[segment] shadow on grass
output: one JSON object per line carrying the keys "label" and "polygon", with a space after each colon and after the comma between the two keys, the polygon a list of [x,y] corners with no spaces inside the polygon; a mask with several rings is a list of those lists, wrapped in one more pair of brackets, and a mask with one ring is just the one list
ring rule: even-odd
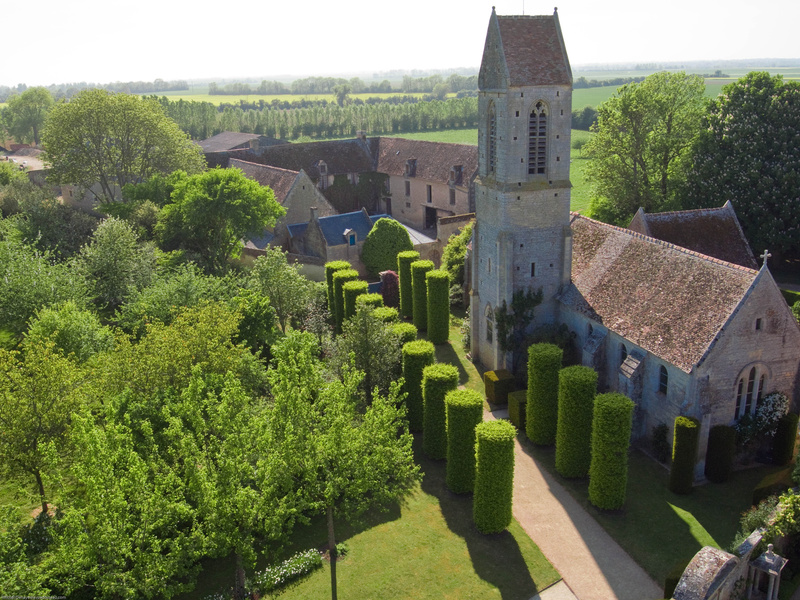
{"label": "shadow on grass", "polygon": [[449,341],[448,343],[440,344],[435,346],[435,361],[438,363],[443,363],[452,365],[457,367],[459,375],[459,385],[465,385],[469,382],[470,377],[463,365],[456,351]]}
{"label": "shadow on grass", "polygon": [[465,540],[474,571],[479,577],[495,586],[504,600],[528,599],[538,593],[537,585],[532,578],[517,541],[509,531],[490,535],[481,534],[474,526],[472,515],[472,494],[458,495],[449,491],[446,486],[446,462],[429,460],[422,452],[420,436],[415,443],[415,459],[424,472],[422,487],[423,491],[437,498],[448,529]]}

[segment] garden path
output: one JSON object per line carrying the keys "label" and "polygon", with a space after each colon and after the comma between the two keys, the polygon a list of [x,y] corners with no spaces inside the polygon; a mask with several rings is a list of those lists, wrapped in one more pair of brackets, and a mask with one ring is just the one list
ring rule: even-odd
{"label": "garden path", "polygon": [[[663,591],[637,563],[633,560],[550,474],[540,467],[517,441],[515,445],[515,469],[513,503],[513,515],[563,578],[563,582],[545,590],[534,599],[549,600],[650,600],[663,598]],[[484,419],[507,418],[507,409],[485,412]]]}

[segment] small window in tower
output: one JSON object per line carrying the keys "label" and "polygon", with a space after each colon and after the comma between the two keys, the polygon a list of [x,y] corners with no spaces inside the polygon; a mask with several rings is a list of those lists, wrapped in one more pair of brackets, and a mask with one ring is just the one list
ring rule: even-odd
{"label": "small window in tower", "polygon": [[535,277],[536,266],[535,262],[532,262],[531,264],[530,275],[531,277]]}
{"label": "small window in tower", "polygon": [[454,189],[450,189],[449,191],[449,195],[450,205],[455,205],[456,203],[456,190]]}
{"label": "small window in tower", "polygon": [[663,394],[667,394],[668,388],[668,372],[665,366],[661,364],[659,374],[659,385],[658,389],[659,393]]}
{"label": "small window in tower", "polygon": [[411,194],[411,190],[410,181],[405,181],[405,194],[406,196],[410,196]]}
{"label": "small window in tower", "polygon": [[491,258],[489,258],[488,261],[488,273],[491,273],[492,267]]}
{"label": "small window in tower", "polygon": [[561,116],[563,116],[563,108],[560,112]]}
{"label": "small window in tower", "polygon": [[516,111],[516,117],[519,117],[519,111]]}
{"label": "small window in tower", "polygon": [[519,246],[521,248],[525,247],[523,246],[525,245],[521,243]]}
{"label": "small window in tower", "polygon": [[761,330],[762,326],[762,320],[761,318],[757,318],[756,320],[755,327],[756,330]]}
{"label": "small window in tower", "polygon": [[560,96],[560,91],[557,91],[557,97]]}
{"label": "small window in tower", "polygon": [[432,203],[432,186],[427,184],[426,189],[427,197],[427,201],[428,203]]}

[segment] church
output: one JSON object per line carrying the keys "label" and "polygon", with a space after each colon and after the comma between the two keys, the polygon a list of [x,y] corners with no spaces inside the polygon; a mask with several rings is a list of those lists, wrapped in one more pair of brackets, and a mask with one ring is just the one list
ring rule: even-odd
{"label": "church", "polygon": [[[510,358],[500,349],[495,333],[494,312],[518,290],[543,290],[543,302],[536,308],[534,327],[549,323],[566,324],[575,335],[582,362],[598,371],[600,391],[621,391],[636,402],[633,438],[646,438],[662,422],[671,429],[676,416],[693,416],[702,423],[696,477],[702,478],[709,430],[716,424],[732,425],[745,414],[755,412],[760,397],[775,391],[786,393],[795,411],[800,357],[800,329],[768,268],[766,250],[757,263],[751,253],[739,261],[684,242],[693,227],[700,239],[715,234],[711,218],[728,218],[734,209],[727,205],[714,214],[637,215],[638,226],[628,229],[612,226],[570,212],[570,147],[572,100],[572,74],[556,11],[552,16],[499,16],[492,10],[479,76],[478,174],[475,183],[476,224],[472,242],[471,343],[473,359],[490,369],[508,368]],[[675,237],[654,236],[659,226]]]}

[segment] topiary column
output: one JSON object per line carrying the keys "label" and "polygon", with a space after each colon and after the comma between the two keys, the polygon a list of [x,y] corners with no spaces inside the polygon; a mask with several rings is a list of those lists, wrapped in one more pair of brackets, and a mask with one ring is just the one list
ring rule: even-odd
{"label": "topiary column", "polygon": [[334,314],[337,332],[341,334],[341,329],[344,318],[344,296],[343,287],[345,283],[358,279],[358,272],[353,269],[343,269],[334,272],[332,277],[333,281],[334,295]]}
{"label": "topiary column", "polygon": [[558,413],[558,390],[559,372],[561,368],[563,359],[563,350],[554,344],[542,343],[531,345],[528,350],[528,382],[525,429],[527,437],[536,445],[553,445],[556,440]]}
{"label": "topiary column", "polygon": [[676,494],[687,494],[692,491],[694,476],[694,468],[696,461],[699,439],[700,424],[695,418],[680,416],[675,419],[672,454],[672,464],[670,470],[669,489]]}
{"label": "topiary column", "polygon": [[594,399],[596,392],[597,374],[593,369],[583,366],[572,366],[562,369],[559,374],[558,411],[555,464],[558,472],[565,477],[584,477],[589,471],[591,455],[591,435]]}
{"label": "topiary column", "polygon": [[476,442],[476,472],[473,502],[473,519],[478,530],[483,534],[497,533],[506,529],[512,521],[512,503],[514,468],[514,440],[516,431],[512,424],[502,419],[479,423],[475,428]]}
{"label": "topiary column", "polygon": [[731,472],[735,453],[736,443],[736,430],[732,427],[724,425],[717,425],[710,429],[709,434],[704,474],[711,481],[717,483],[722,483],[728,480]]}
{"label": "topiary column", "polygon": [[427,311],[428,339],[436,345],[446,343],[449,338],[450,304],[449,299],[449,276],[446,271],[438,270],[432,270],[427,272],[425,277],[427,290]]}
{"label": "topiary column", "polygon": [[423,380],[422,384],[424,409],[423,428],[423,450],[428,457],[434,459],[445,459],[447,454],[447,441],[445,396],[449,392],[458,388],[459,375],[457,367],[449,364],[433,364],[423,368]]}
{"label": "topiary column", "polygon": [[352,265],[348,262],[339,260],[340,261],[332,261],[325,264],[325,268],[327,288],[327,293],[328,309],[332,315],[335,313],[334,287],[333,280],[333,274],[337,271],[351,269]]}
{"label": "topiary column", "polygon": [[383,300],[385,306],[399,309],[399,282],[397,273],[392,270],[380,272],[381,286],[381,293]]}
{"label": "topiary column", "polygon": [[367,293],[357,296],[356,301],[356,309],[362,305],[366,306],[370,306],[376,309],[384,307],[384,303],[383,298],[380,293]]}
{"label": "topiary column", "polygon": [[592,504],[600,508],[608,510],[620,509],[624,504],[626,496],[628,465],[628,454],[632,425],[634,403],[624,395],[615,393],[597,395],[594,404],[592,426],[592,436],[589,491],[589,499]]}
{"label": "topiary column", "polygon": [[[396,308],[384,306],[376,307],[373,313],[375,317],[388,324],[395,324],[399,322],[399,314]],[[416,337],[416,327],[414,330],[414,340]],[[411,341],[410,339],[405,341]],[[407,324],[410,325],[414,324]]]}
{"label": "topiary column", "polygon": [[447,393],[445,398],[447,433],[447,453],[446,484],[453,493],[470,493],[474,490],[475,470],[475,427],[482,422],[483,414],[483,399],[480,393],[473,390],[454,390]]}
{"label": "topiary column", "polygon": [[420,331],[427,331],[427,326],[428,301],[427,296],[426,276],[428,272],[434,269],[434,263],[429,260],[419,260],[411,263],[412,295],[412,301],[413,323]]}
{"label": "topiary column", "polygon": [[401,316],[405,318],[413,318],[413,311],[412,280],[411,264],[419,259],[419,252],[415,251],[404,251],[397,254],[398,268],[399,300]]}
{"label": "topiary column", "polygon": [[417,328],[412,323],[404,322],[398,322],[391,325],[391,331],[399,338],[401,347],[409,342],[416,341],[418,333]]}
{"label": "topiary column", "polygon": [[359,279],[345,282],[342,287],[344,299],[344,319],[349,319],[356,314],[356,301],[357,297],[367,294],[368,288],[368,283]]}
{"label": "topiary column", "polygon": [[798,421],[800,417],[795,413],[789,413],[780,418],[777,424],[773,440],[773,462],[777,465],[787,465],[793,459],[798,429]]}
{"label": "topiary column", "polygon": [[423,371],[425,367],[434,363],[434,345],[424,339],[405,343],[402,349],[402,372],[404,380],[404,389],[406,396],[407,417],[410,431],[414,432],[423,431],[423,395],[422,391]]}

